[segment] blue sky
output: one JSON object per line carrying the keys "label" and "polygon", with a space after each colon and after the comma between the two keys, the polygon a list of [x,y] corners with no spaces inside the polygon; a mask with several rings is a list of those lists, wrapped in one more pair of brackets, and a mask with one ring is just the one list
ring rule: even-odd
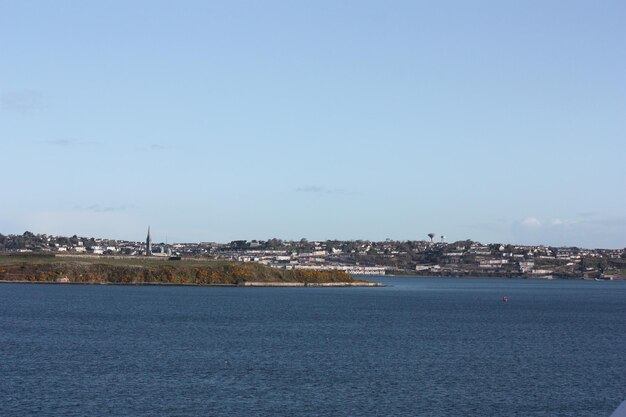
{"label": "blue sky", "polygon": [[0,233],[40,233],[142,239],[149,223],[157,240],[182,241],[228,241],[236,239],[424,239],[431,230],[452,240],[603,247],[626,247],[626,53],[626,3],[622,1],[338,1],[56,1],[0,0],[0,153],[3,175]]}

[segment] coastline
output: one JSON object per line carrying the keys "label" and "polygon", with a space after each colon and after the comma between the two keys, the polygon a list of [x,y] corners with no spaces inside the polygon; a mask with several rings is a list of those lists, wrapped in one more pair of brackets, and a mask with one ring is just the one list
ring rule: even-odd
{"label": "coastline", "polygon": [[386,273],[385,277],[406,278],[418,278],[422,277],[431,278],[450,278],[471,279],[475,278],[484,279],[511,279],[539,281],[564,280],[569,281],[595,281],[626,281],[626,276],[620,275],[611,276],[611,275],[597,277],[587,276],[576,276],[560,275],[558,274],[542,276],[525,274],[512,274],[502,273],[498,274],[494,273],[490,274],[454,274],[432,273],[428,274],[424,273],[408,273],[402,274]]}
{"label": "coastline", "polygon": [[115,286],[152,286],[197,287],[225,287],[248,288],[277,287],[293,288],[312,287],[383,287],[386,285],[380,283],[367,281],[345,282],[273,282],[249,281],[239,284],[208,284],[186,283],[148,282],[126,283],[96,282],[76,282],[54,281],[39,281],[17,280],[0,280],[0,284],[16,284],[49,285],[92,285]]}

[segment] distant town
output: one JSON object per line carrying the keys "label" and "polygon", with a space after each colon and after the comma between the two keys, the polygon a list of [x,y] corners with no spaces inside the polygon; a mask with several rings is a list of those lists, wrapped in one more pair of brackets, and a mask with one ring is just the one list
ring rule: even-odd
{"label": "distant town", "polygon": [[437,242],[434,233],[428,234],[428,240],[402,241],[387,240],[378,242],[361,240],[347,241],[334,240],[320,241],[271,239],[267,240],[239,240],[228,243],[203,242],[199,243],[153,243],[148,230],[146,241],[132,241],[73,236],[69,237],[34,234],[28,231],[20,235],[0,235],[0,253],[16,256],[36,255],[62,257],[147,257],[164,258],[174,261],[181,259],[209,259],[256,263],[287,270],[341,270],[353,275],[404,275],[531,278],[544,279],[562,278],[607,280],[626,279],[626,249],[587,249],[575,247],[559,247],[516,245],[495,243],[485,244],[469,240],[446,243],[443,237]]}

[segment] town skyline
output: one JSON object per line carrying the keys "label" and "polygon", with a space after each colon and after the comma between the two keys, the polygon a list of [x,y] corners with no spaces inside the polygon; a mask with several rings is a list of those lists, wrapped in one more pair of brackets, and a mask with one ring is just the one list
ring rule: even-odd
{"label": "town skyline", "polygon": [[[412,228],[403,229],[398,227],[386,232],[377,224],[371,224],[372,232],[328,233],[312,230],[311,225],[302,222],[295,232],[282,227],[273,232],[263,219],[248,218],[245,223],[250,226],[248,231],[236,232],[241,226],[229,228],[229,222],[216,219],[204,219],[200,223],[204,227],[194,227],[187,218],[182,217],[184,227],[179,231],[177,219],[156,229],[154,238],[159,241],[182,242],[196,242],[209,241],[225,243],[235,240],[252,240],[277,238],[287,240],[299,240],[303,238],[311,240],[361,240],[382,241],[387,239],[396,240],[422,240],[431,232],[436,233],[438,240],[442,234],[450,241],[471,239],[482,242],[497,242],[528,245],[542,245],[560,247],[572,246],[590,248],[621,248],[626,246],[626,220],[620,217],[604,218],[599,212],[587,212],[570,219],[528,217],[511,220],[501,218],[491,221],[457,225],[446,230],[444,222],[437,222],[442,228],[424,228],[416,231]],[[141,222],[139,209],[125,208],[118,211],[113,208],[98,208],[87,216],[76,213],[74,217],[78,227],[74,227],[69,219],[60,219],[47,213],[38,218],[32,219],[31,225],[12,222],[6,218],[0,218],[1,234],[20,234],[27,230],[55,235],[112,236],[119,239],[134,240],[134,236],[145,232],[146,227]],[[362,229],[356,225],[350,225],[355,229]],[[313,224],[317,226],[318,219]]]}
{"label": "town skyline", "polygon": [[84,241],[109,242],[124,242],[136,244],[151,251],[153,247],[170,247],[176,245],[202,245],[206,244],[225,245],[231,245],[237,242],[245,243],[254,245],[274,241],[284,244],[301,243],[354,242],[387,243],[389,242],[398,243],[414,242],[435,245],[451,245],[457,242],[472,242],[487,245],[506,245],[524,247],[569,248],[575,248],[589,250],[600,250],[619,251],[626,250],[626,245],[615,247],[589,247],[578,245],[555,245],[543,243],[529,244],[519,242],[497,241],[483,241],[471,238],[451,239],[445,235],[440,235],[433,232],[425,234],[424,236],[407,239],[395,239],[391,238],[379,239],[369,239],[365,238],[347,239],[328,238],[324,239],[310,239],[306,237],[296,238],[285,238],[277,237],[242,239],[238,238],[226,241],[203,239],[195,241],[172,240],[168,238],[166,233],[164,239],[153,239],[152,226],[147,226],[147,236],[145,229],[143,239],[139,238],[134,239],[88,234],[52,234],[35,232],[28,230],[21,233],[8,233],[0,231],[0,237],[5,239],[13,237],[28,236],[51,239],[65,239],[74,238]]}
{"label": "town skyline", "polygon": [[470,276],[526,278],[626,279],[626,248],[614,249],[534,246],[476,242],[471,240],[448,242],[441,236],[441,241],[435,241],[435,233],[428,233],[429,241],[343,241],[337,240],[315,241],[286,241],[278,239],[260,240],[238,240],[227,243],[206,242],[196,243],[173,243],[153,242],[149,228],[145,241],[128,241],[97,238],[47,236],[26,232],[22,235],[0,235],[0,254],[18,259],[22,257],[37,259],[55,257],[70,260],[90,259],[103,260],[110,259],[156,261],[231,261],[260,264],[281,270],[342,271],[351,275],[383,275],[387,274],[445,276]]}

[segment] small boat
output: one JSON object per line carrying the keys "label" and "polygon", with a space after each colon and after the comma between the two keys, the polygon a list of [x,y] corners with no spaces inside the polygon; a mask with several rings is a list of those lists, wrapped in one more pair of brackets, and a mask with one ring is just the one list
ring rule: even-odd
{"label": "small boat", "polygon": [[508,296],[503,296],[502,299],[502,301],[506,303],[506,302],[510,301],[509,300]]}

